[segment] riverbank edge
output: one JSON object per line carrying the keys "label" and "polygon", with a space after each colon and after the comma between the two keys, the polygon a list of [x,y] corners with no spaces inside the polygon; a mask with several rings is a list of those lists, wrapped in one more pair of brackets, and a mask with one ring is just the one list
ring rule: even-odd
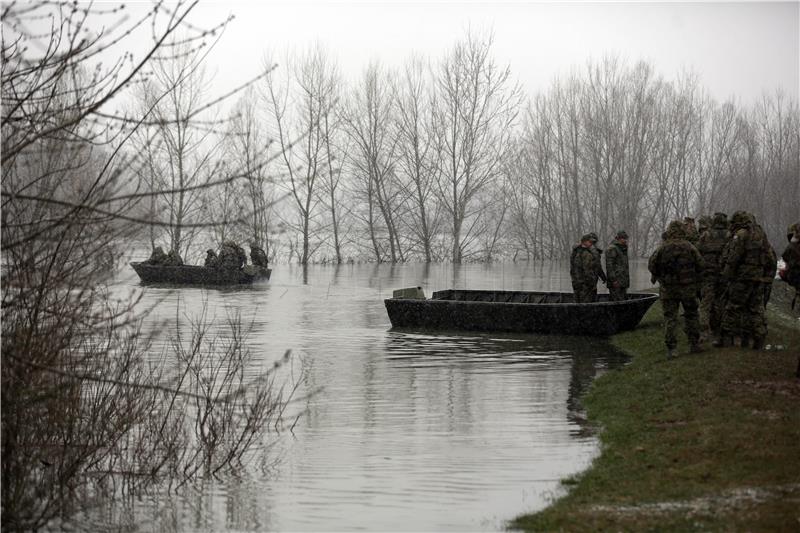
{"label": "riverbank edge", "polygon": [[768,310],[770,350],[758,352],[737,347],[721,349],[708,346],[703,353],[689,355],[685,337],[680,340],[677,359],[666,361],[663,339],[661,304],[656,302],[635,330],[614,336],[611,343],[629,354],[632,362],[617,371],[605,373],[594,382],[583,401],[588,420],[598,429],[601,451],[588,470],[561,481],[568,493],[540,512],[519,516],[508,524],[509,529],[528,531],[692,531],[783,531],[800,527],[800,380],[795,376],[800,355],[800,323],[789,307],[789,288],[778,283]]}

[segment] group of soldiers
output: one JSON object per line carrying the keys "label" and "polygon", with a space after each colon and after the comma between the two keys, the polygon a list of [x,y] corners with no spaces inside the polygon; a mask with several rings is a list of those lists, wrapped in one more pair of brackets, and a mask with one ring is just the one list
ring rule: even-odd
{"label": "group of soldiers", "polygon": [[575,300],[577,304],[597,301],[597,286],[598,280],[602,280],[607,286],[609,291],[609,298],[613,301],[620,301],[625,299],[630,283],[628,255],[628,234],[621,230],[615,236],[614,240],[610,244],[606,253],[606,270],[602,269],[602,258],[603,250],[597,246],[598,236],[593,232],[583,235],[580,243],[573,247],[570,262],[570,272]]}
{"label": "group of soldiers", "polygon": [[[208,249],[204,264],[204,266],[212,268],[235,269],[240,269],[246,264],[247,258],[245,251],[237,244],[234,241],[228,240],[222,243],[219,254],[212,249]],[[250,258],[253,265],[266,268],[268,265],[268,260],[265,251],[255,243],[251,241],[250,246]]]}
{"label": "group of soldiers", "polygon": [[[777,268],[777,257],[765,233],[752,214],[739,210],[729,218],[722,212],[701,218],[697,228],[690,217],[670,222],[662,236],[662,242],[649,259],[648,268],[652,276],[650,282],[659,284],[664,317],[665,342],[669,359],[676,355],[679,309],[683,307],[685,331],[690,344],[690,353],[702,352],[702,341],[713,338],[712,345],[718,347],[733,346],[738,337],[739,346],[762,350],[768,333],[765,310]],[[606,272],[601,265],[602,250],[597,247],[597,234],[585,234],[572,251],[570,266],[575,301],[579,303],[597,301],[597,280],[603,280],[608,287],[610,301],[624,300],[630,284],[627,249],[628,235],[620,230],[606,252]],[[787,233],[789,243],[782,256],[785,266],[778,275],[800,292],[800,222],[789,226]]]}
{"label": "group of soldiers", "polygon": [[[207,250],[204,266],[211,268],[228,269],[240,269],[247,263],[247,256],[243,248],[230,239],[222,243],[219,254],[212,249]],[[182,259],[178,253],[173,250],[166,254],[160,246],[156,246],[151,255],[144,263],[152,265],[167,266],[180,266],[184,264]],[[268,264],[268,259],[264,250],[255,243],[250,242],[250,259],[254,266],[267,268]]]}

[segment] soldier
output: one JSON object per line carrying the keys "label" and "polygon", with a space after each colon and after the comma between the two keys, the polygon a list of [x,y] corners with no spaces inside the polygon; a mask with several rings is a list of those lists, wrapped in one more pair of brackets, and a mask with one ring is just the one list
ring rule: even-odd
{"label": "soldier", "polygon": [[723,249],[730,239],[727,217],[725,213],[718,212],[714,214],[710,227],[700,236],[697,248],[704,260],[705,266],[702,277],[701,288],[700,319],[703,337],[712,336],[719,337],[721,318],[724,307],[724,287],[721,276],[722,266],[721,259]]}
{"label": "soldier", "polygon": [[627,290],[630,285],[628,253],[628,248],[627,244],[628,236],[626,232],[621,230],[617,232],[614,240],[608,247],[605,260],[606,266],[607,284],[609,291],[611,301],[621,301],[626,299]]}
{"label": "soldier", "polygon": [[599,256],[596,252],[592,251],[592,237],[589,233],[581,237],[581,242],[573,248],[570,261],[570,271],[575,299],[576,303],[594,302],[597,298],[597,288],[598,272],[602,272]]}
{"label": "soldier", "polygon": [[218,264],[220,268],[232,269],[239,270],[246,262],[246,255],[243,249],[234,242],[234,241],[224,241],[220,251]]}
{"label": "soldier", "polygon": [[160,246],[156,246],[153,250],[150,257],[143,263],[154,265],[160,265],[165,264],[167,259],[167,255]]}
{"label": "soldier", "polygon": [[181,257],[177,251],[172,249],[167,253],[165,261],[164,260],[163,264],[169,266],[179,266],[183,265],[183,261]]}
{"label": "soldier", "polygon": [[698,243],[700,238],[710,229],[713,223],[713,217],[705,215],[699,219],[698,224]]}
{"label": "soldier", "polygon": [[697,229],[695,225],[695,219],[691,217],[684,217],[683,222],[686,234],[686,239],[692,244],[696,246],[698,242],[699,238],[699,234]]}
{"label": "soldier", "polygon": [[592,245],[590,249],[593,253],[596,259],[597,271],[597,275],[599,279],[603,281],[604,284],[607,284],[607,277],[605,273],[602,268],[602,258],[603,250],[597,246],[598,239],[598,235],[594,232],[590,232],[589,234]]}
{"label": "soldier", "polygon": [[766,315],[765,310],[772,293],[772,286],[777,270],[777,256],[766,235],[766,233],[753,216],[753,222],[755,230],[759,233],[760,238],[764,244],[766,255],[763,276],[761,280],[763,288],[763,308],[760,313],[763,319],[765,329],[766,327]]}
{"label": "soldier", "polygon": [[684,329],[690,344],[690,353],[701,352],[696,287],[704,266],[703,260],[696,248],[687,241],[684,224],[676,220],[668,225],[666,233],[667,238],[652,255],[649,260],[648,269],[659,284],[664,317],[665,342],[667,350],[667,359],[674,358],[677,345],[677,332],[679,307],[682,306],[684,311]]}
{"label": "soldier", "polygon": [[780,278],[791,286],[795,288],[796,294],[792,303],[792,308],[794,308],[797,296],[800,291],[800,222],[788,226],[787,235],[788,244],[781,256],[785,264],[780,273]]}
{"label": "soldier", "polygon": [[768,245],[762,235],[754,226],[754,218],[744,211],[737,211],[731,218],[732,238],[723,268],[722,276],[728,285],[727,298],[721,326],[721,337],[715,342],[715,346],[724,346],[733,345],[733,337],[738,334],[741,338],[741,347],[748,347],[752,337],[754,349],[762,349],[767,334],[763,314],[763,279],[765,270],[769,261]]}
{"label": "soldier", "polygon": [[257,266],[268,267],[268,260],[265,251],[254,242],[250,242],[250,257],[252,264]]}
{"label": "soldier", "polygon": [[218,267],[219,259],[217,255],[213,249],[208,249],[204,264],[205,267],[214,268]]}

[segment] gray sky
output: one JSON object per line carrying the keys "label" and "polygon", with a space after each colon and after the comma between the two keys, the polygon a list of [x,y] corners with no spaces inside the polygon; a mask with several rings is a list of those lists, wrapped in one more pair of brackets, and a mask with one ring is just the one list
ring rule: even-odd
{"label": "gray sky", "polygon": [[[683,68],[696,71],[703,86],[718,100],[734,97],[747,104],[778,87],[797,100],[800,89],[800,1],[782,2],[583,2],[346,1],[202,0],[191,19],[196,25],[210,25],[233,13],[236,17],[210,57],[212,72],[216,70],[215,85],[220,90],[237,85],[256,74],[263,64],[264,51],[306,47],[317,39],[328,48],[346,76],[357,76],[372,58],[391,66],[400,66],[413,51],[437,59],[470,28],[495,32],[495,59],[509,65],[529,96],[546,89],[554,77],[611,52],[631,63],[642,58],[652,63],[659,74],[673,80]],[[149,3],[139,0],[133,8],[147,7]]]}

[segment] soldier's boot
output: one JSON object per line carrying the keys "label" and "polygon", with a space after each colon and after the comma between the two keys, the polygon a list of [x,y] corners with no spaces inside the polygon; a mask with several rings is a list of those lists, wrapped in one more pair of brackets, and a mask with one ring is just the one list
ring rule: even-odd
{"label": "soldier's boot", "polygon": [[743,335],[741,338],[740,345],[742,348],[746,348],[750,346],[750,337],[747,335]]}
{"label": "soldier's boot", "polygon": [[760,351],[764,349],[765,343],[765,338],[761,337],[754,337],[753,339],[752,348],[753,350]]}

